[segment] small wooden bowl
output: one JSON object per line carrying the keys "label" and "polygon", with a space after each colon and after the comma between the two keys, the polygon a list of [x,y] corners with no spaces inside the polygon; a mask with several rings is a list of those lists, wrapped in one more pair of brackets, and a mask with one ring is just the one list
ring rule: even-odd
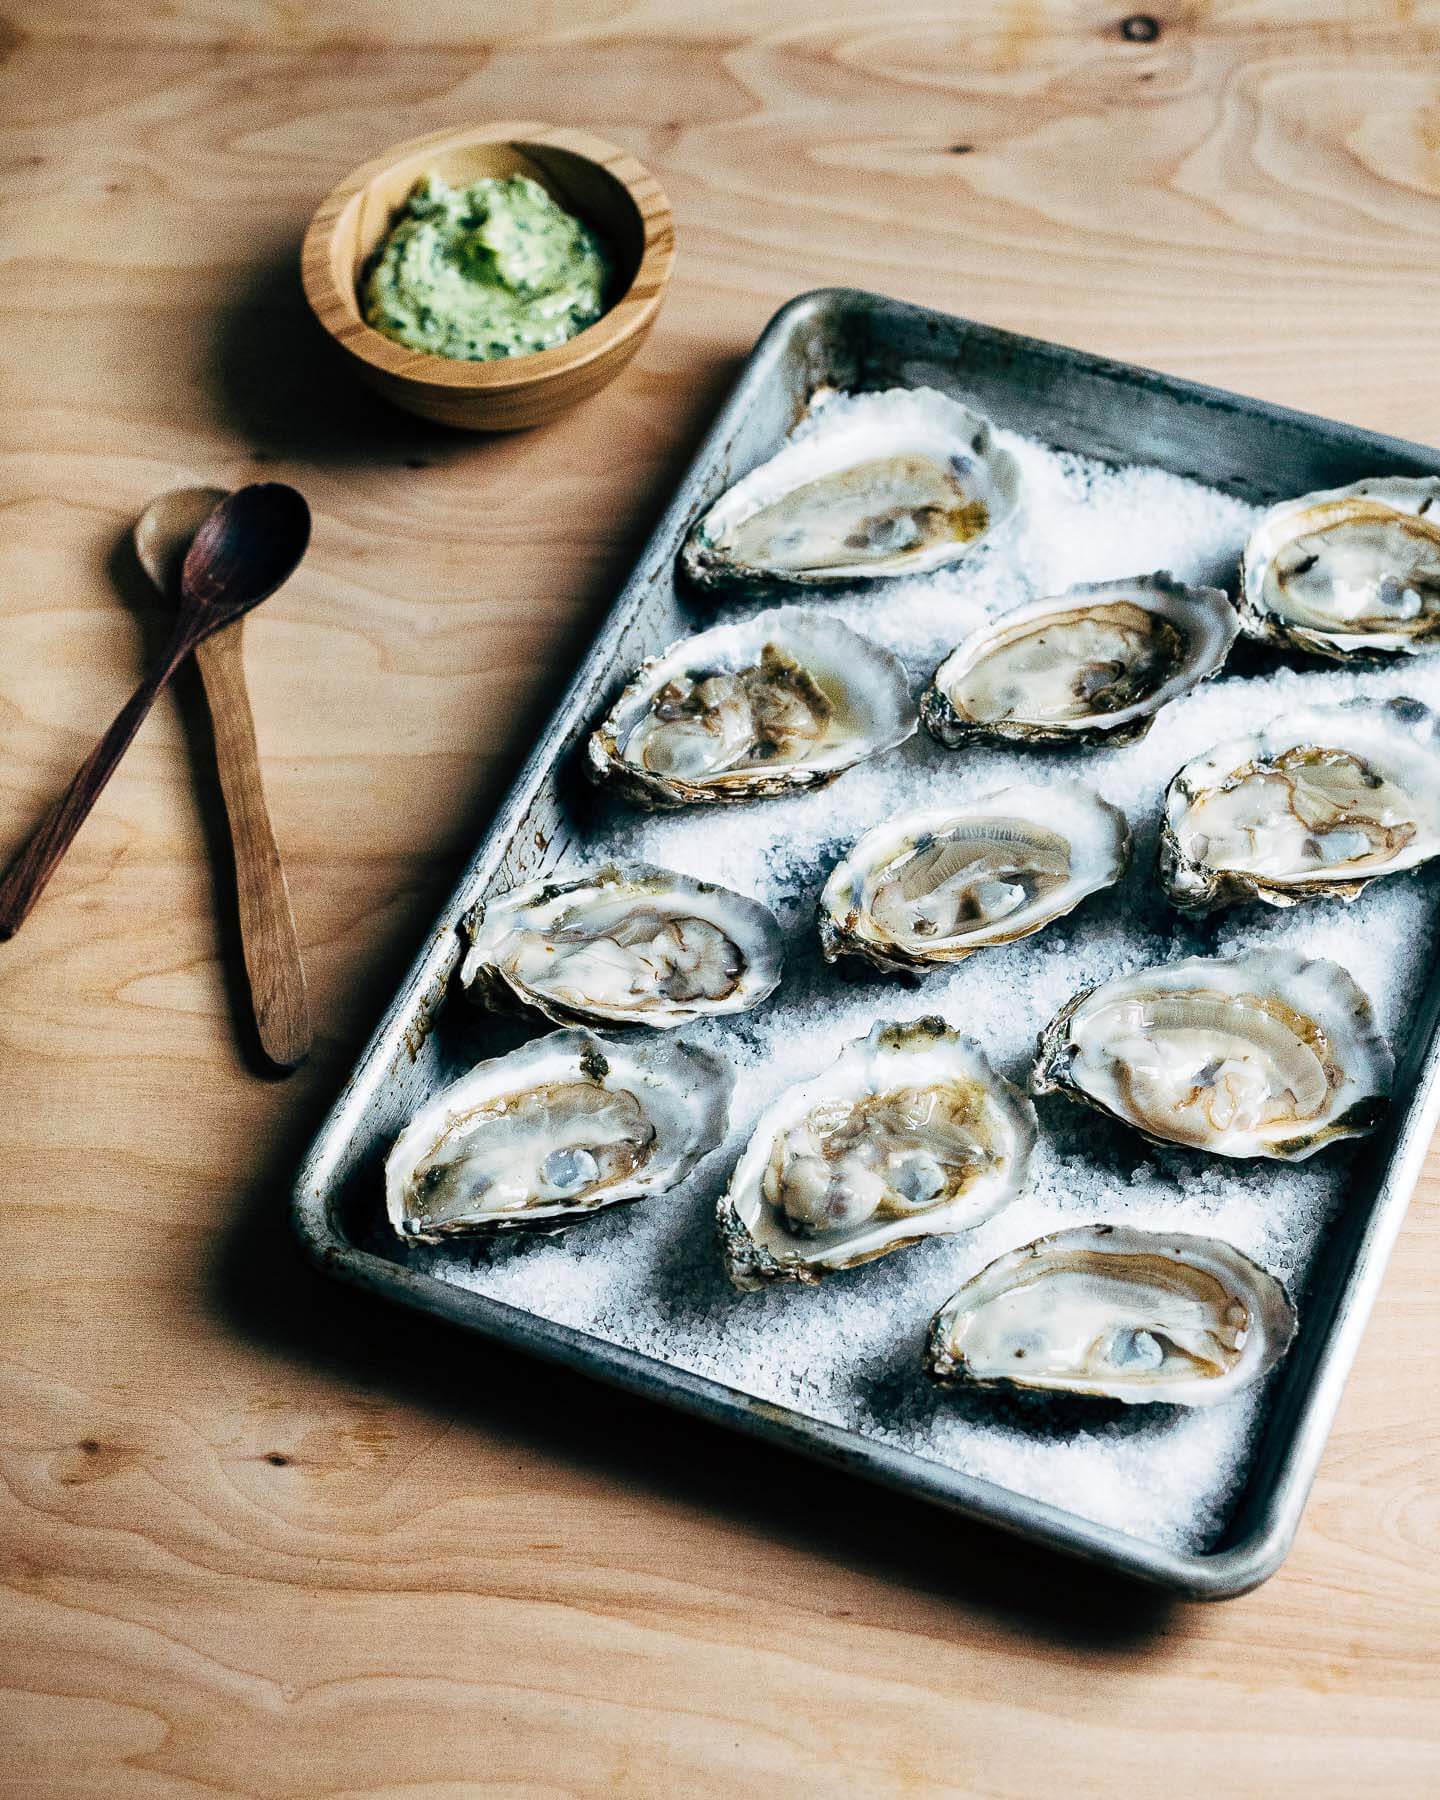
{"label": "small wooden bowl", "polygon": [[[667,198],[655,178],[627,152],[583,132],[532,122],[507,123],[438,132],[400,144],[352,172],[322,203],[307,229],[302,250],[302,278],[308,300],[319,321],[351,358],[359,376],[399,406],[426,418],[465,429],[510,430],[542,423],[606,385],[637,352],[658,313],[674,260],[673,218]],[[365,324],[360,311],[357,286],[367,263],[417,180],[431,170],[453,185],[523,172],[541,183],[561,205],[593,228],[612,257],[614,299],[601,319],[561,346],[496,361],[462,361],[411,350]]]}

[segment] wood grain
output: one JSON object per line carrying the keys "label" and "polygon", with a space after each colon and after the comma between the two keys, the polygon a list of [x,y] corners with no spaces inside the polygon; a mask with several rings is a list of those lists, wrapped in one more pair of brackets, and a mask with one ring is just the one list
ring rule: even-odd
{"label": "wood grain", "polygon": [[[384,150],[351,173],[322,201],[303,236],[300,264],[305,293],[320,323],[351,360],[351,371],[386,398],[428,420],[469,430],[515,430],[548,423],[580,401],[595,396],[635,356],[653,326],[674,265],[674,229],[670,205],[654,176],[627,152],[591,134],[533,122],[506,121],[424,134]],[[590,224],[610,252],[613,293],[600,320],[562,345],[514,359],[475,362],[432,356],[398,343],[370,327],[361,316],[356,283],[418,179],[432,171],[455,186],[524,174],[541,183],[558,203]]]}
{"label": "wood grain", "polygon": [[[0,499],[0,856],[17,848],[101,729],[167,626],[122,544],[139,506],[165,486],[276,475],[302,487],[317,515],[310,557],[247,632],[253,704],[321,1029],[312,1061],[285,1086],[254,1079],[231,1023],[239,941],[212,867],[225,826],[194,685],[158,706],[25,931],[0,951],[4,1622],[2,1790],[20,1795],[843,1795],[1424,1795],[1440,1789],[1440,1436],[1428,1359],[1440,1282],[1440,1163],[1430,1159],[1289,1564],[1265,1589],[1215,1610],[1179,1608],[360,1302],[299,1267],[283,1223],[288,1175],[750,341],[778,302],[811,285],[849,281],[1411,436],[1436,438],[1440,293],[1440,6],[1381,0],[1155,4],[1156,41],[1127,42],[1118,5],[699,5],[696,0],[290,5],[188,0],[152,12],[78,0],[10,0],[0,90],[5,163]],[[296,246],[319,197],[377,147],[448,124],[538,114],[607,136],[651,166],[674,202],[681,255],[667,308],[641,355],[603,395],[530,437],[469,441],[382,407],[330,360],[298,293]]]}
{"label": "wood grain", "polygon": [[0,878],[0,941],[8,940],[22,925],[93,809],[161,692],[194,646],[194,618],[182,619],[159,661],[148,670],[89,755]]}

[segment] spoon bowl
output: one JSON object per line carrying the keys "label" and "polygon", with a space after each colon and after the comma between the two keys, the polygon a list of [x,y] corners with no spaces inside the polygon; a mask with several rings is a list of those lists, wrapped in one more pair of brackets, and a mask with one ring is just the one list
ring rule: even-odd
{"label": "spoon bowl", "polygon": [[308,546],[311,524],[308,505],[296,489],[282,483],[261,483],[244,487],[226,496],[203,520],[185,556],[181,572],[182,611],[188,607],[205,610],[210,616],[205,631],[214,630],[247,612],[274,593],[294,573]]}
{"label": "spoon bowl", "polygon": [[212,486],[199,486],[168,491],[150,501],[138,518],[131,535],[138,562],[158,592],[173,603],[179,600],[183,567],[189,550],[206,519],[230,496],[231,490]]}

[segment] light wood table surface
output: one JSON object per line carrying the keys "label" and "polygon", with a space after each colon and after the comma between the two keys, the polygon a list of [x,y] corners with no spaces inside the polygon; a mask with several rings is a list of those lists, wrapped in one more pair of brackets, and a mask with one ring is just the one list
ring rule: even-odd
{"label": "light wood table surface", "polygon": [[[1435,0],[1234,0],[1155,5],[1155,41],[1126,41],[1120,4],[635,0],[111,4],[109,0],[9,0],[0,32],[4,266],[0,268],[0,855],[17,846],[115,711],[164,625],[120,545],[144,500],[174,483],[293,479],[315,508],[315,545],[298,578],[248,626],[248,663],[276,828],[287,860],[320,1036],[311,1065],[285,1084],[252,1073],[235,1023],[239,967],[218,791],[194,683],[152,718],[33,918],[0,953],[2,1792],[28,1796],[893,1795],[1425,1795],[1440,1792],[1440,1164],[1417,1193],[1290,1563],[1259,1593],[1214,1609],[1176,1606],[333,1290],[299,1264],[284,1219],[290,1172],[754,336],[778,303],[812,285],[850,282],[1408,436],[1440,436],[1440,14]],[[532,116],[583,126],[634,150],[673,197],[682,255],[666,312],[639,361],[604,395],[551,430],[473,442],[384,411],[326,357],[299,299],[295,253],[308,212],[342,172],[391,141],[465,120]]]}

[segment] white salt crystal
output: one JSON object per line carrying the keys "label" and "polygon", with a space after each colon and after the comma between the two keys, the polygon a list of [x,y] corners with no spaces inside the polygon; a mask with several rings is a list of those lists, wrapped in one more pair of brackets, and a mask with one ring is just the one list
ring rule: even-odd
{"label": "white salt crystal", "polygon": [[[1217,1534],[1243,1480],[1264,1393],[1196,1413],[1138,1407],[1121,1419],[1076,1404],[1038,1421],[991,1397],[936,1392],[918,1370],[926,1321],[964,1280],[999,1253],[1051,1230],[1106,1217],[1153,1229],[1189,1229],[1226,1239],[1286,1280],[1302,1302],[1315,1245],[1354,1180],[1358,1152],[1339,1146],[1301,1165],[1230,1163],[1147,1146],[1124,1129],[1057,1098],[1041,1102],[1042,1137],[1028,1194],[966,1237],[930,1241],[812,1289],[736,1294],[725,1280],[713,1237],[713,1205],[757,1112],[779,1084],[812,1075],[876,1021],[939,1012],[980,1038],[1001,1072],[1023,1082],[1038,1031],[1076,990],[1151,962],[1274,944],[1341,961],[1370,994],[1387,1031],[1402,1032],[1433,946],[1431,878],[1423,872],[1377,884],[1353,904],[1321,903],[1284,913],[1255,905],[1189,924],[1163,904],[1152,875],[1162,790],[1178,766],[1210,745],[1310,702],[1411,693],[1440,707],[1440,655],[1377,671],[1277,668],[1221,676],[1162,712],[1144,741],[1121,749],[1060,751],[986,747],[946,753],[922,732],[896,752],[856,768],[823,792],[723,810],[644,816],[615,807],[564,866],[629,855],[722,882],[774,906],[788,935],[789,969],[781,991],[757,1014],[705,1024],[690,1034],[730,1059],[737,1075],[732,1134],[681,1192],[579,1225],[565,1236],[421,1253],[444,1278],[682,1368],[1167,1545],[1199,1550]],[[818,960],[813,906],[833,860],[870,826],[904,808],[963,801],[1016,781],[1079,778],[1126,811],[1136,838],[1136,861],[1120,886],[1039,935],[924,979],[848,982]],[[1021,516],[962,564],[934,575],[805,602],[887,643],[904,658],[918,690],[956,641],[985,617],[1074,583],[1167,569],[1185,581],[1231,582],[1254,511],[1238,501],[1151,467],[1115,468],[999,432],[1022,466],[1028,496]]]}

